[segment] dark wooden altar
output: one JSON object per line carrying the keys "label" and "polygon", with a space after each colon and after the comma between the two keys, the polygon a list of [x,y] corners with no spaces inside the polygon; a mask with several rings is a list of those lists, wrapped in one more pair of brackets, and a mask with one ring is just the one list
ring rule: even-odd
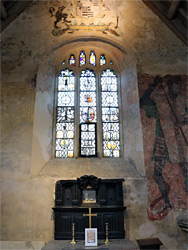
{"label": "dark wooden altar", "polygon": [[75,180],[60,180],[56,183],[55,198],[55,207],[53,208],[55,215],[55,239],[58,240],[72,239],[72,223],[75,223],[75,238],[83,240],[85,235],[85,228],[89,228],[89,219],[82,214],[88,214],[89,210],[88,208],[91,207],[91,214],[97,213],[97,216],[91,218],[92,228],[98,228],[98,239],[105,239],[105,223],[108,223],[109,231],[109,238],[112,239],[125,238],[124,221],[124,214],[125,208],[123,204],[123,194],[122,183],[125,179],[101,179],[94,176],[89,176],[85,175]]}

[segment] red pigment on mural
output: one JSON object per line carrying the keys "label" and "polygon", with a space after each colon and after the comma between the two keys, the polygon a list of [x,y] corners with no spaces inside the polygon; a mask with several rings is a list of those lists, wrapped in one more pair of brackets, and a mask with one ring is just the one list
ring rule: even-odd
{"label": "red pigment on mural", "polygon": [[[169,213],[171,209],[187,209],[187,185],[186,187],[187,180],[185,156],[187,151],[186,138],[188,126],[187,121],[188,110],[187,105],[187,76],[176,76],[154,77],[150,75],[144,74],[138,76],[139,89],[141,112],[141,117],[143,133],[143,140],[145,161],[146,173],[146,177],[148,181],[148,193],[149,199],[148,218],[151,220],[161,220]],[[160,152],[160,146],[163,147]]]}

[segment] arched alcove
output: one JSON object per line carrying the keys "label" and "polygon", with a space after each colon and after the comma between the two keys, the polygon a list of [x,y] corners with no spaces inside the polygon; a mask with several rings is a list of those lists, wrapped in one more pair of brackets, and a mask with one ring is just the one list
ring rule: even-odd
{"label": "arched alcove", "polygon": [[[90,42],[82,41],[72,42],[57,48],[52,52],[41,57],[38,70],[37,79],[36,95],[34,120],[32,156],[31,169],[31,175],[55,175],[56,177],[58,167],[58,176],[65,175],[66,171],[65,170],[68,166],[67,177],[76,177],[70,173],[76,173],[75,168],[84,174],[89,171],[92,175],[93,170],[97,171],[99,176],[101,176],[108,173],[109,177],[113,176],[118,176],[123,170],[123,176],[130,176],[145,177],[141,125],[139,109],[139,102],[137,84],[136,64],[133,59],[129,56],[117,46],[113,46],[109,43],[95,40]],[[119,74],[120,82],[121,119],[123,152],[121,158],[114,161],[114,159],[104,159],[96,158],[94,162],[87,159],[55,159],[52,154],[53,148],[53,137],[54,103],[54,93],[57,74],[62,66],[62,62],[65,58],[67,59],[73,51],[79,51],[84,48],[87,51],[94,49],[99,54],[104,53],[114,61],[114,65]],[[104,170],[96,166],[102,162]],[[114,164],[118,165],[117,170]],[[107,170],[111,168],[111,172]]]}

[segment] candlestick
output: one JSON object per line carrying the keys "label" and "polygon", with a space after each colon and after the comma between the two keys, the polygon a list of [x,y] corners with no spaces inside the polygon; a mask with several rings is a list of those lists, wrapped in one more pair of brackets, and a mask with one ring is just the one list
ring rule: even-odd
{"label": "candlestick", "polygon": [[104,223],[106,224],[106,239],[104,243],[106,244],[110,243],[109,239],[108,238],[108,223]]}
{"label": "candlestick", "polygon": [[75,223],[72,223],[72,239],[71,244],[76,244],[75,237]]}

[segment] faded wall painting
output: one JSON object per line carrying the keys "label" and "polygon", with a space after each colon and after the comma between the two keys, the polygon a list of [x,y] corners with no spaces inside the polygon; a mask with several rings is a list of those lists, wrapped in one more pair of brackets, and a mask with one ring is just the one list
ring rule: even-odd
{"label": "faded wall painting", "polygon": [[32,55],[32,52],[28,45],[26,45],[24,41],[20,40],[13,36],[7,38],[4,43],[3,41],[1,44],[1,57],[2,63],[1,68],[2,72],[4,72],[8,73],[12,70],[16,68],[17,66],[21,66],[23,65],[25,60],[28,59],[30,59]]}
{"label": "faded wall painting", "polygon": [[116,36],[122,36],[122,31],[119,26],[120,21],[123,17],[121,14],[120,8],[121,2],[118,0],[73,0],[69,1],[63,1],[59,2],[59,1],[53,3],[49,10],[52,21],[53,28],[52,33],[55,36],[59,36],[66,33],[87,32],[92,32],[96,33],[99,32],[105,34],[110,34]]}
{"label": "faded wall painting", "polygon": [[187,91],[187,76],[172,76],[168,75],[163,77],[158,76],[154,77],[146,74],[142,75],[138,75],[140,102],[141,118],[143,131],[144,151],[146,171],[147,181],[148,179],[149,199],[148,217],[152,220],[160,220],[164,218],[171,209],[185,209],[187,205],[188,183],[187,179],[188,175],[187,149],[188,143],[187,133],[188,131],[188,114]]}

